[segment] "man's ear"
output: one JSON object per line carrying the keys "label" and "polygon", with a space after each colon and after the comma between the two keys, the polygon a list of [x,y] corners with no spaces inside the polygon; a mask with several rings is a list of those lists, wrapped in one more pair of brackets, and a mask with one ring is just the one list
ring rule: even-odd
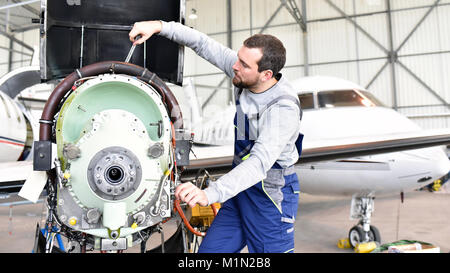
{"label": "man's ear", "polygon": [[272,78],[273,74],[273,71],[271,70],[265,70],[262,72],[263,76],[263,81],[266,81]]}

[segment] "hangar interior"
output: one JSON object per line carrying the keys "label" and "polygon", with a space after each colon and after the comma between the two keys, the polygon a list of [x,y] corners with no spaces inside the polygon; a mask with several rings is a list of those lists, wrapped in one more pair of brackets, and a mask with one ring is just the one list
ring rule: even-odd
{"label": "hangar interior", "polygon": [[[273,34],[282,41],[287,51],[287,62],[281,73],[290,80],[311,76],[333,76],[353,82],[369,90],[385,106],[405,115],[424,129],[450,128],[450,80],[447,76],[450,72],[450,0],[185,0],[184,21],[186,25],[202,32],[223,44],[237,51],[247,37],[257,33]],[[19,68],[39,64],[40,40],[39,18],[42,0],[0,0],[0,77]],[[189,104],[184,88],[192,83],[198,96],[201,113],[204,117],[211,116],[233,103],[232,82],[223,72],[195,54],[190,48],[184,48],[183,86],[168,84],[179,100],[185,121],[191,121],[191,111],[185,107]],[[336,241],[339,236],[345,236],[331,227],[325,218],[336,216],[332,221],[345,231],[349,223],[336,218],[348,217],[348,200],[305,197],[304,207],[313,211],[302,214],[301,229],[314,229],[312,223],[319,221],[322,228],[334,236],[332,240]],[[385,240],[399,240],[399,217],[401,208],[397,197],[380,199],[380,211],[389,216],[389,222],[381,222],[381,227],[398,234],[387,236]],[[321,245],[306,233],[298,237],[306,244],[296,247],[296,252],[332,252],[336,249]],[[430,235],[425,220],[419,227],[420,231],[411,231],[411,236]],[[436,208],[449,200],[444,194],[435,199]],[[86,0],[64,0],[69,5],[80,5]],[[407,230],[406,226],[416,221],[411,215],[401,228]],[[435,224],[447,232],[448,228],[443,221]],[[427,214],[427,221],[433,222],[434,214]],[[446,241],[441,247],[445,250],[450,249]],[[127,51],[123,56],[117,56],[117,61],[123,61]],[[313,215],[315,211],[321,212],[325,217]],[[428,204],[428,200],[423,200],[419,197],[420,204]],[[8,230],[12,229],[10,223],[4,223]],[[329,240],[324,234],[318,239]],[[416,206],[410,208],[412,212],[420,206]],[[319,203],[325,206],[322,212]]]}
{"label": "hangar interior", "polygon": [[[253,34],[264,33],[276,35],[284,44],[287,50],[287,62],[282,72],[288,79],[293,80],[304,76],[321,75],[334,76],[354,82],[368,89],[386,106],[408,116],[425,129],[448,127],[450,122],[449,105],[450,96],[448,75],[450,53],[449,24],[450,1],[445,0],[291,0],[185,0],[185,24],[207,34],[228,47],[238,50],[246,38]],[[0,75],[17,68],[30,65],[34,52],[39,52],[39,26],[32,23],[32,19],[38,19],[40,1],[3,0],[0,4]],[[186,48],[184,60],[184,78],[193,78],[204,116],[218,107],[222,108],[231,102],[231,83],[222,72]]]}
{"label": "hangar interior", "polygon": [[[291,80],[304,76],[317,75],[330,75],[350,80],[367,88],[387,106],[395,109],[409,116],[425,128],[449,127],[448,109],[449,93],[447,86],[448,61],[450,44],[447,36],[449,24],[446,14],[449,10],[447,1],[392,1],[374,0],[360,1],[354,0],[334,1],[330,0],[310,1],[266,1],[252,0],[248,1],[187,1],[186,14],[195,10],[198,15],[197,19],[191,21],[187,15],[186,23],[206,33],[238,51],[244,39],[252,34],[263,32],[277,35],[287,47],[287,62],[283,72]],[[220,85],[224,77],[210,65],[187,52],[185,76],[195,77],[196,83],[215,86]],[[205,89],[202,93],[205,101],[209,100],[214,91]],[[226,97],[220,99],[217,93],[216,103],[226,101]],[[216,16],[201,16],[203,13]]]}

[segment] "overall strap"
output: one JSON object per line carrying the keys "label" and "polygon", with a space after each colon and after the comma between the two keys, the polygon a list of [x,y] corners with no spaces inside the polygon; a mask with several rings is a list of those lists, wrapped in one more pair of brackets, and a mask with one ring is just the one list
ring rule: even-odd
{"label": "overall strap", "polygon": [[[292,101],[299,107],[300,113],[300,121],[302,118],[303,112],[299,103],[298,99],[291,95],[282,95],[267,103],[256,115],[257,121],[267,109],[279,101],[283,99],[291,100]],[[302,150],[302,143],[304,135],[300,133],[295,143],[299,157],[301,156]]]}
{"label": "overall strap", "polygon": [[279,101],[285,99],[292,101],[299,107],[300,113],[300,121],[302,118],[303,112],[300,106],[299,100],[290,95],[282,95],[274,99],[265,105],[256,115],[257,120],[259,120],[263,113],[270,107]]}

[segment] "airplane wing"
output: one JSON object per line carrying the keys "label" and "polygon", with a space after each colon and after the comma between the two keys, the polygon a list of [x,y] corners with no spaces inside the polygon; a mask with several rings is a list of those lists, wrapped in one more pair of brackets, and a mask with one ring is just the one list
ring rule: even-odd
{"label": "airplane wing", "polygon": [[[438,130],[426,130],[414,132],[400,133],[385,135],[324,140],[303,142],[303,147],[301,157],[296,164],[333,160],[378,154],[396,152],[437,146],[446,145],[450,145],[450,129],[440,129]],[[233,158],[233,146],[201,146],[193,147],[193,152],[199,154],[196,159],[191,159],[190,164],[182,174],[181,179],[185,181],[193,179],[198,171],[202,169],[207,169],[210,174],[214,176],[219,176],[224,174],[231,170],[231,165]]]}
{"label": "airplane wing", "polygon": [[[297,164],[333,160],[384,153],[394,152],[417,149],[435,146],[450,145],[450,129],[442,130],[427,130],[416,132],[376,136],[340,139],[335,139],[304,142],[303,145],[302,155]],[[207,169],[210,174],[214,176],[219,176],[224,174],[231,170],[231,165],[233,157],[233,145],[216,146],[210,145],[194,145],[192,149],[195,156],[191,154],[190,165],[186,167],[181,176],[182,181],[192,180],[200,169]],[[19,161],[15,162],[0,163],[0,191],[18,191],[34,167],[31,161]]]}
{"label": "airplane wing", "polygon": [[364,156],[376,154],[396,152],[444,145],[450,145],[450,129],[440,129],[438,130],[425,130],[416,132],[391,134],[387,135],[329,140],[330,141],[321,141],[305,143],[301,158],[298,163],[305,163],[318,161],[331,160],[353,157]]}

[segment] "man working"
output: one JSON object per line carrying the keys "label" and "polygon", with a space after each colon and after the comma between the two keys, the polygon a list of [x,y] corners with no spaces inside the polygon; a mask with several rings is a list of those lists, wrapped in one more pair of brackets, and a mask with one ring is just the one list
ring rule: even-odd
{"label": "man working", "polygon": [[[136,44],[140,44],[156,33],[173,41],[191,48],[199,55],[222,70],[232,79],[236,101],[234,158],[232,170],[210,184],[208,188],[201,190],[191,183],[185,183],[178,186],[175,192],[175,197],[193,207],[197,204],[205,206],[218,202],[223,204],[207,233],[198,252],[239,252],[247,245],[249,252],[292,252],[294,248],[294,223],[298,205],[299,182],[293,166],[297,162],[301,149],[302,136],[299,132],[300,128],[301,109],[296,93],[287,81],[279,72],[283,68],[286,58],[285,48],[278,39],[270,35],[257,34],[247,39],[237,53],[213,40],[206,35],[176,22],[152,21],[136,22],[129,34],[130,40]],[[133,40],[137,35],[143,35],[139,40]]]}

